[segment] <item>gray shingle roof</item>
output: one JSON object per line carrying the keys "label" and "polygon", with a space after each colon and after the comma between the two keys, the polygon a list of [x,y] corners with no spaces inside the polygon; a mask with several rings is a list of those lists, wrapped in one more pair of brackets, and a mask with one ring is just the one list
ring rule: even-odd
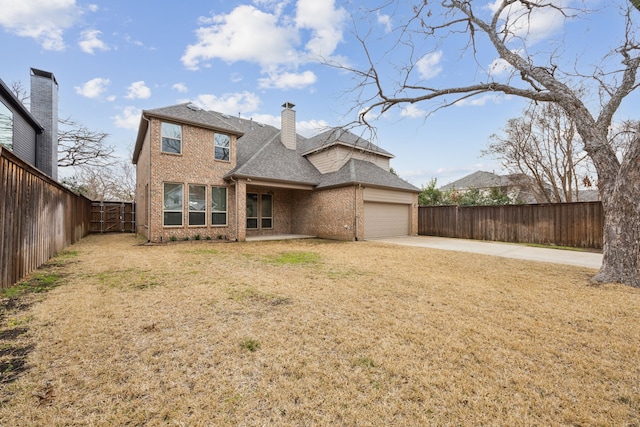
{"label": "gray shingle roof", "polygon": [[335,172],[322,175],[320,183],[317,188],[324,188],[337,187],[346,185],[359,184],[380,187],[398,189],[414,192],[420,192],[418,188],[400,178],[388,171],[370,162],[356,159],[351,159],[341,168]]}
{"label": "gray shingle roof", "polygon": [[185,103],[172,106],[148,110],[146,110],[142,113],[152,116],[176,120],[181,122],[190,123],[206,127],[220,130],[224,130],[228,133],[235,135],[242,135],[242,132],[234,122],[238,120],[230,116],[202,109],[190,103]]}
{"label": "gray shingle roof", "polygon": [[357,148],[372,152],[385,157],[394,158],[392,154],[369,141],[341,128],[333,128],[307,139],[303,144],[301,148],[304,155],[322,150],[335,145],[343,145],[353,148]]}
{"label": "gray shingle roof", "polygon": [[510,179],[505,176],[501,176],[490,172],[482,171],[477,171],[458,180],[442,186],[439,188],[442,190],[465,190],[473,188],[479,189],[508,186],[512,184]]}

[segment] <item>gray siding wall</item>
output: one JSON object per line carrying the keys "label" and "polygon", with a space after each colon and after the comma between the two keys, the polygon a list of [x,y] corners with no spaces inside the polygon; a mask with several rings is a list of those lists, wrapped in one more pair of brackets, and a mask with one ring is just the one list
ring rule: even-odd
{"label": "gray siding wall", "polygon": [[36,132],[32,126],[21,116],[14,111],[13,132],[14,130],[13,150],[15,154],[34,167],[36,164]]}
{"label": "gray siding wall", "polygon": [[15,100],[11,100],[4,96],[0,92],[0,100],[13,114],[13,130],[12,151],[23,160],[33,166],[36,166],[36,129],[33,124],[24,117],[24,113],[16,108],[14,105]]}

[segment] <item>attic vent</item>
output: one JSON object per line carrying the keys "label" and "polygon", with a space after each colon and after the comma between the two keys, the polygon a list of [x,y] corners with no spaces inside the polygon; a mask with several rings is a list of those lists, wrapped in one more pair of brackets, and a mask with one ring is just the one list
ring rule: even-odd
{"label": "attic vent", "polygon": [[221,115],[220,113],[221,117],[225,118],[226,119],[230,119],[228,118],[232,117],[227,114],[221,113]]}
{"label": "attic vent", "polygon": [[188,103],[190,104],[187,104],[187,108],[188,108],[193,111],[201,111],[202,109],[196,105],[192,103]]}

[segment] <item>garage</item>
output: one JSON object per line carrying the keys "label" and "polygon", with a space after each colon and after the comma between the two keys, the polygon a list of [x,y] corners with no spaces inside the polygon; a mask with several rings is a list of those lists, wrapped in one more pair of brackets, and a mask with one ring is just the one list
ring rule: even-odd
{"label": "garage", "polygon": [[410,211],[411,205],[394,203],[389,203],[364,201],[364,238],[369,239],[396,236],[404,236],[410,234]]}

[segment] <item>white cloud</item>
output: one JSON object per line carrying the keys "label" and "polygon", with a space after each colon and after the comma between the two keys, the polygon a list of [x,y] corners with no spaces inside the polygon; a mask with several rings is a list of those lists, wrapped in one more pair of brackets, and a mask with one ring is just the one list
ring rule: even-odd
{"label": "white cloud", "polygon": [[343,27],[347,15],[344,9],[335,7],[334,0],[298,0],[294,11],[290,16],[283,13],[290,1],[264,0],[254,0],[253,5],[240,5],[227,14],[222,14],[200,19],[201,27],[196,30],[196,43],[187,46],[181,60],[185,68],[194,69],[208,66],[207,61],[217,59],[231,63],[241,61],[256,63],[268,77],[259,80],[261,87],[276,88],[294,87],[299,88],[314,82],[315,75],[310,72],[297,72],[298,67],[306,63],[313,57],[330,58],[343,38]]}
{"label": "white cloud", "polygon": [[106,91],[107,87],[110,83],[110,80],[105,78],[95,78],[88,81],[82,85],[75,87],[76,93],[85,97],[94,99],[99,97]]}
{"label": "white cloud", "polygon": [[322,120],[312,120],[308,121],[301,121],[296,123],[296,129],[299,134],[305,137],[310,137],[322,132],[328,129],[329,125],[326,121]]}
{"label": "white cloud", "polygon": [[65,46],[63,38],[64,30],[72,26],[80,15],[80,11],[74,0],[0,0],[0,25],[10,32],[23,37],[30,37],[38,41],[45,50],[64,50]]}
{"label": "white cloud", "polygon": [[423,110],[419,108],[414,104],[410,104],[407,106],[402,108],[401,111],[401,117],[418,118],[425,118],[428,114]]}
{"label": "white cloud", "polygon": [[246,114],[257,110],[260,103],[260,98],[255,94],[245,91],[246,92],[224,94],[220,97],[210,94],[201,94],[191,101],[207,110],[216,111],[233,115],[240,113]]}
{"label": "white cloud", "polygon": [[101,40],[99,38],[102,32],[98,30],[86,30],[81,33],[81,41],[78,43],[82,50],[85,52],[93,55],[96,49],[106,51],[111,49]]}
{"label": "white cloud", "polygon": [[389,34],[392,30],[392,23],[391,18],[389,15],[381,14],[378,10],[377,13],[377,22],[385,27],[385,32]]}
{"label": "white cloud", "polygon": [[491,63],[488,68],[488,74],[495,77],[504,76],[510,74],[514,69],[508,62],[501,58],[495,58]]}
{"label": "white cloud", "polygon": [[307,71],[298,74],[285,72],[281,74],[271,75],[268,77],[259,79],[259,84],[261,88],[292,89],[300,89],[313,84],[317,81],[317,77],[312,71]]}
{"label": "white cloud", "polygon": [[267,67],[283,63],[293,63],[297,61],[297,57],[294,47],[297,35],[290,26],[280,26],[276,15],[263,12],[250,5],[243,5],[236,8],[230,13],[226,15],[217,15],[203,22],[212,24],[198,29],[196,31],[198,41],[194,45],[189,45],[181,59],[184,65],[190,69],[198,69],[202,60],[219,59],[229,62],[243,61],[256,62],[263,67]]}
{"label": "white cloud", "polygon": [[[543,7],[535,7],[530,10],[520,2],[515,2],[506,8],[503,12],[501,16],[503,27],[508,22],[507,30],[512,36],[507,40],[513,42],[514,38],[525,39],[530,46],[550,36],[563,26],[565,22],[565,18],[558,8],[562,8],[568,5],[569,0],[559,0],[547,3],[550,5]],[[494,14],[504,0],[495,0],[495,2],[487,6]]]}
{"label": "white cloud", "polygon": [[128,99],[148,99],[151,95],[151,90],[145,85],[144,81],[138,81],[131,84],[128,88],[128,92],[125,97]]}
{"label": "white cloud", "polygon": [[312,30],[312,36],[306,45],[307,53],[313,56],[318,56],[327,57],[332,55],[340,41],[342,41],[342,29],[343,23],[347,15],[345,10],[341,8],[336,9],[334,0],[326,0],[322,1],[314,0],[298,0],[295,20],[298,27],[299,28]]}
{"label": "white cloud", "polygon": [[123,108],[121,114],[112,117],[115,126],[119,128],[127,129],[132,130],[137,130],[139,126],[141,114],[142,111],[138,108],[132,106],[128,106]]}
{"label": "white cloud", "polygon": [[426,80],[437,76],[442,70],[440,63],[443,54],[442,51],[437,51],[425,55],[420,59],[416,63],[419,72],[422,79]]}
{"label": "white cloud", "polygon": [[[310,137],[329,129],[329,124],[323,120],[311,120],[307,121],[296,121],[296,132],[305,137]],[[256,122],[273,126],[277,128],[281,128],[281,117],[268,114],[256,114],[250,117]]]}
{"label": "white cloud", "polygon": [[470,106],[483,106],[489,103],[494,103],[496,104],[502,102],[505,98],[505,96],[501,94],[485,94],[485,95],[468,98],[462,100],[454,104],[459,107]]}
{"label": "white cloud", "polygon": [[173,85],[172,88],[173,89],[181,93],[186,93],[188,92],[188,88],[187,87],[184,83],[180,82]]}
{"label": "white cloud", "polygon": [[87,9],[91,12],[97,12],[99,10],[99,6],[96,4],[89,4],[87,7]]}

